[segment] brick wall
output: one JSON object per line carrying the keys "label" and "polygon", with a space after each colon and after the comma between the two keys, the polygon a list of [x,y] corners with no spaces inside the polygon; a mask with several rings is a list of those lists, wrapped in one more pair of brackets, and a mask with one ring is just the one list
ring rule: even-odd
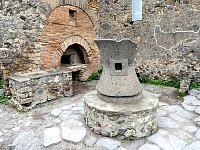
{"label": "brick wall", "polygon": [[[85,56],[91,69],[91,71],[94,71],[98,66],[98,50],[94,42],[96,35],[93,22],[90,18],[83,10],[79,8],[74,6],[66,5],[67,6],[62,6],[58,7],[54,10],[53,10],[48,18],[44,27],[44,31],[41,37],[42,46],[43,46],[41,50],[41,69],[59,68],[61,64],[60,60],[63,53],[67,48],[69,46],[76,43],[81,45],[85,50]],[[64,47],[62,46],[64,43]]]}

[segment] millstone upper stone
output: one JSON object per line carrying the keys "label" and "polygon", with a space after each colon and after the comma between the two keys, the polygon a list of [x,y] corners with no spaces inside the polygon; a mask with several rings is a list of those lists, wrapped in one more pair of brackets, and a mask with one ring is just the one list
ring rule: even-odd
{"label": "millstone upper stone", "polygon": [[135,70],[133,66],[133,61],[136,54],[136,49],[137,45],[130,40],[128,39],[124,39],[120,41],[117,41],[109,39],[104,39],[102,40],[95,40],[96,43],[100,50],[101,59],[101,63],[103,66],[103,72],[99,82],[96,88],[98,92],[98,96],[102,99],[107,101],[116,102],[121,102],[126,103],[142,99],[142,97],[141,90],[142,92],[142,87],[136,75]]}

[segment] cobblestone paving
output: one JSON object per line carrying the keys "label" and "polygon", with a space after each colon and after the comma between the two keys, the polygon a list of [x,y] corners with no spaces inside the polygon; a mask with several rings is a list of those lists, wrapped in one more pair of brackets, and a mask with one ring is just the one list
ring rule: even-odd
{"label": "cobblestone paving", "polygon": [[[45,104],[29,112],[25,113],[17,112],[12,108],[5,106],[0,106],[0,117],[1,121],[0,130],[0,149],[27,150],[58,150],[56,149],[64,150],[68,149],[77,150],[91,150],[145,150],[200,150],[200,100],[200,89],[195,89],[189,92],[190,95],[186,96],[182,104],[176,104],[160,102],[158,112],[158,121],[159,129],[157,133],[145,139],[134,141],[125,141],[115,138],[102,137],[101,135],[97,135],[88,129],[84,122],[84,104],[83,99],[84,93],[72,97],[59,100],[59,103],[55,101],[48,104]],[[155,86],[149,86],[145,89],[155,89]],[[153,92],[161,97],[163,93]]]}

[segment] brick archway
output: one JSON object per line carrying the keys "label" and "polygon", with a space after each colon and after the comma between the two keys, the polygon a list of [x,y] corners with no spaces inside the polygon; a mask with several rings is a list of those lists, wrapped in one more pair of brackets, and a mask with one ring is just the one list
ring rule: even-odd
{"label": "brick archway", "polygon": [[[53,53],[54,55],[53,59],[51,60],[54,60],[50,63],[48,63],[47,64],[46,59],[42,59],[42,61],[42,64],[48,65],[48,64],[52,65],[50,66],[41,67],[44,69],[53,68],[51,67],[55,68],[59,68],[61,66],[60,61],[63,54],[67,49],[70,46],[76,44],[77,44],[84,48],[82,50],[81,48],[82,54],[83,52],[84,58],[89,67],[90,62],[90,58],[89,60],[88,56],[91,51],[92,50],[90,45],[88,41],[84,38],[78,35],[75,35],[67,37],[57,50]],[[44,50],[41,54],[41,56],[42,58],[44,57],[46,58],[45,54],[46,55],[48,55]]]}
{"label": "brick archway", "polygon": [[59,48],[58,54],[59,54],[61,58],[63,54],[66,50],[67,50],[69,46],[76,44],[80,45],[80,46],[84,48],[82,49],[81,50],[82,54],[83,52],[84,59],[87,65],[88,63],[89,65],[90,61],[88,57],[88,53],[92,50],[91,49],[90,45],[88,41],[82,37],[78,35],[74,35],[74,36],[67,37],[64,42],[63,42]]}
{"label": "brick archway", "polygon": [[61,45],[59,49],[60,55],[62,55],[70,45],[77,44],[81,45],[85,50],[87,56],[88,54],[91,50],[91,48],[89,42],[84,38],[78,35],[72,35],[74,36],[67,37],[63,43]]}

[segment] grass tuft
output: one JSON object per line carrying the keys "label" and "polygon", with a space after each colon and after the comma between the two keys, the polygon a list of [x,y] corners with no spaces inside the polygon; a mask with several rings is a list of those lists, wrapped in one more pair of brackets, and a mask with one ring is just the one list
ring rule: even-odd
{"label": "grass tuft", "polygon": [[200,83],[192,82],[190,85],[190,89],[199,88],[200,88]]}
{"label": "grass tuft", "polygon": [[103,69],[99,69],[97,72],[93,72],[88,78],[87,81],[99,80],[102,73]]}
{"label": "grass tuft", "polygon": [[139,79],[140,82],[143,83],[155,85],[167,86],[171,87],[180,88],[180,81],[178,80],[170,80],[172,81],[157,79],[159,80],[151,79],[150,79],[145,76],[140,76]]}

